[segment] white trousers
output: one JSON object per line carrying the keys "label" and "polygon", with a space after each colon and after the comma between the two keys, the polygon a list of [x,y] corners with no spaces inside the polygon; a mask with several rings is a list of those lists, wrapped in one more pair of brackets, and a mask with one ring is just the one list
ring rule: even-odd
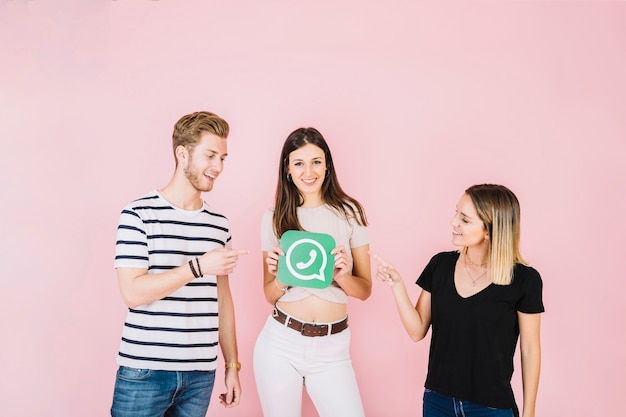
{"label": "white trousers", "polygon": [[270,315],[256,342],[253,361],[255,379],[264,417],[300,417],[302,413],[302,399],[303,385],[321,417],[365,417],[355,375],[349,355],[350,328],[330,336],[311,337],[303,336],[298,332],[281,324]]}

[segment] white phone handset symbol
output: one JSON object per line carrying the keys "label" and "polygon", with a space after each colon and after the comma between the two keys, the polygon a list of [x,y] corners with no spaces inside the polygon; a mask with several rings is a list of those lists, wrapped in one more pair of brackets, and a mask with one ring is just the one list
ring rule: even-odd
{"label": "white phone handset symbol", "polygon": [[[312,239],[307,238],[303,238],[294,242],[288,247],[285,255],[286,265],[288,270],[296,279],[305,281],[314,280],[324,281],[325,279],[324,273],[328,260],[324,247],[318,242]],[[292,254],[293,250],[304,244],[312,245],[316,248],[312,248],[308,251],[309,259],[305,261],[297,262],[294,258],[292,264]],[[306,251],[299,256],[299,258],[306,258]],[[315,271],[310,271],[311,266],[315,268]],[[315,264],[316,262],[320,263],[319,267]]]}
{"label": "white phone handset symbol", "polygon": [[296,263],[296,267],[299,269],[305,269],[309,267],[316,259],[317,255],[317,251],[316,251],[312,249],[309,253],[309,255],[310,259],[306,262],[300,262]]}

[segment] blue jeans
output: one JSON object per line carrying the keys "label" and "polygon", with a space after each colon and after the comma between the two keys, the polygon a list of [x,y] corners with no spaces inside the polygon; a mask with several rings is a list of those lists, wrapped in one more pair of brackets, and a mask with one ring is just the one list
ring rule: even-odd
{"label": "blue jeans", "polygon": [[111,417],[205,417],[209,405],[215,378],[215,371],[163,371],[144,369],[138,369],[120,366],[117,373],[111,412]]}
{"label": "blue jeans", "polygon": [[513,409],[498,409],[479,405],[470,401],[459,399],[442,395],[433,391],[426,389],[424,393],[423,402],[423,417],[513,417]]}

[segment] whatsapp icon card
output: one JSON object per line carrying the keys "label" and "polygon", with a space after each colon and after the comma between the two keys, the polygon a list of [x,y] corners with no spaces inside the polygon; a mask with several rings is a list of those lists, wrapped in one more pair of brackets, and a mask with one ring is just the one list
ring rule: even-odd
{"label": "whatsapp icon card", "polygon": [[336,244],[334,238],[327,234],[308,232],[289,230],[284,233],[280,240],[280,246],[285,255],[279,257],[278,266],[278,276],[280,281],[286,285],[313,288],[326,288],[331,284],[334,270],[334,255],[330,254]]}

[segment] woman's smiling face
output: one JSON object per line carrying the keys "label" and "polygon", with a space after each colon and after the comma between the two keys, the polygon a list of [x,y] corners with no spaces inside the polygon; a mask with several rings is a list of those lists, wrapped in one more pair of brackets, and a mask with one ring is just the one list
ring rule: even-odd
{"label": "woman's smiling face", "polygon": [[288,173],[291,177],[291,179],[306,201],[311,198],[321,200],[321,190],[326,174],[326,161],[324,151],[318,146],[311,144],[307,144],[289,153]]}
{"label": "woman's smiling face", "polygon": [[464,193],[457,204],[455,214],[451,220],[451,224],[453,228],[452,237],[452,242],[455,246],[470,247],[483,244],[488,234],[483,223],[478,214],[470,196]]}

